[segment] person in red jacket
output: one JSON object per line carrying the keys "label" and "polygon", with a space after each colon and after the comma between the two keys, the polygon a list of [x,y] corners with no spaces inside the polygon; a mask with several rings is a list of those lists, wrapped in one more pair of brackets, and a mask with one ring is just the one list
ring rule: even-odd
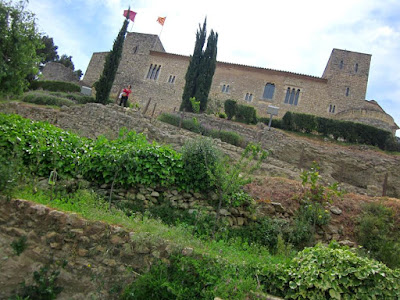
{"label": "person in red jacket", "polygon": [[132,85],[128,85],[128,87],[123,89],[122,94],[119,105],[122,106],[127,107],[127,101],[130,93],[132,93],[131,86]]}

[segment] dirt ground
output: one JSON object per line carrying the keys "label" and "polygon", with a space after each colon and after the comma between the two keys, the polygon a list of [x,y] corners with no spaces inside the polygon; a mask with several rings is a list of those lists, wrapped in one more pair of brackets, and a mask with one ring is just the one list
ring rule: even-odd
{"label": "dirt ground", "polygon": [[[359,216],[362,211],[362,207],[367,203],[376,202],[392,208],[395,214],[396,227],[400,228],[400,199],[385,197],[371,197],[366,195],[362,195],[350,193],[345,193],[341,198],[337,197],[332,198],[330,205],[335,206],[342,210],[342,214],[338,215],[332,214],[331,225],[343,225],[343,234],[349,239],[354,241],[355,229]],[[294,211],[299,208],[299,199],[303,191],[301,182],[284,178],[276,177],[258,177],[244,188],[248,191],[257,202],[280,202],[284,208]]]}

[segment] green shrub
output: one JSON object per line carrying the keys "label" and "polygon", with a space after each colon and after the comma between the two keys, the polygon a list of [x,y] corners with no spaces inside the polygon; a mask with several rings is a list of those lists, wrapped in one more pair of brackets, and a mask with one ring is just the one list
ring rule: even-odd
{"label": "green shrub", "polygon": [[400,295],[400,271],[390,269],[383,264],[376,261],[360,257],[346,248],[342,248],[331,242],[328,248],[319,244],[314,247],[305,249],[297,254],[297,255],[291,262],[286,265],[278,264],[275,268],[264,270],[261,280],[268,292],[290,299],[399,299]]}
{"label": "green shrub", "polygon": [[89,153],[81,158],[81,169],[83,174],[86,179],[100,184],[113,182],[120,186],[127,187],[142,184],[148,186],[163,186],[180,185],[183,180],[183,164],[181,155],[168,146],[161,146],[155,143],[149,144],[144,135],[133,132],[127,132],[121,131],[120,138],[111,141],[101,136],[94,142]]}
{"label": "green shrub", "polygon": [[73,83],[69,82],[55,81],[32,81],[29,88],[32,90],[36,90],[41,88],[45,90],[56,92],[58,91],[63,92],[80,92],[81,88],[78,84]]}
{"label": "green shrub", "polygon": [[154,299],[185,299],[189,300],[196,299],[213,299],[217,297],[224,299],[246,299],[249,295],[249,291],[257,291],[257,282],[250,276],[245,268],[229,264],[225,262],[203,257],[187,257],[179,255],[170,257],[169,264],[161,262],[154,264],[148,273],[146,273],[139,277],[129,286],[125,290],[121,299],[126,300],[132,299],[143,300],[151,298]]}
{"label": "green shrub", "polygon": [[[272,128],[276,128],[283,129],[283,123],[282,119],[277,119],[273,118],[271,122],[271,126]],[[259,119],[258,117],[258,122],[261,122],[265,124],[265,125],[269,125],[269,122],[270,118],[264,117],[260,117]]]}
{"label": "green shrub", "polygon": [[254,107],[240,104],[241,105],[237,105],[237,109],[236,113],[235,118],[236,121],[241,122],[248,124],[256,124],[257,122],[257,120],[256,111]]}
{"label": "green shrub", "polygon": [[11,247],[13,248],[15,254],[18,256],[24,252],[27,247],[27,237],[25,236],[21,236],[19,239],[15,240],[11,243]]}
{"label": "green shrub", "polygon": [[286,112],[282,120],[282,125],[283,129],[287,130],[310,133],[314,131],[328,137],[332,136],[336,140],[340,138],[351,143],[358,143],[376,146],[383,150],[394,151],[400,150],[400,144],[397,143],[391,132],[367,125],[346,121],[334,120],[311,115]]}
{"label": "green shrub", "polygon": [[394,213],[392,209],[381,204],[375,203],[370,203],[363,206],[363,210],[358,221],[358,225],[356,230],[358,243],[362,245],[370,254],[374,258],[383,262],[390,267],[395,268],[400,266],[400,228],[396,227],[394,219]]}
{"label": "green shrub", "polygon": [[208,191],[212,186],[212,180],[210,176],[210,172],[213,172],[216,165],[220,159],[220,153],[214,145],[212,139],[202,137],[196,139],[190,140],[185,143],[181,150],[182,154],[182,159],[185,172],[185,177],[186,187],[201,191]]}
{"label": "green shrub", "polygon": [[237,104],[235,100],[234,100],[229,99],[225,101],[224,105],[224,109],[227,116],[228,120],[230,120],[236,115],[237,109]]}
{"label": "green shrub", "polygon": [[226,113],[222,113],[224,112],[220,113],[222,112],[218,113],[219,118],[226,119],[227,117]]}
{"label": "green shrub", "polygon": [[[50,269],[48,266],[40,267],[40,270],[34,272],[33,277],[35,283],[32,285],[26,285],[24,281],[22,284],[22,291],[16,295],[9,299],[28,299],[49,300],[56,299],[58,294],[60,294],[64,288],[57,285],[57,282],[60,271],[54,270],[49,274]],[[65,263],[64,265],[61,267],[65,267]]]}
{"label": "green shrub", "polygon": [[71,106],[76,104],[75,102],[66,98],[63,98],[42,93],[27,93],[22,97],[22,101],[25,102],[43,105],[44,105],[65,106]]}
{"label": "green shrub", "polygon": [[171,114],[165,113],[163,113],[159,115],[158,120],[178,127],[179,126],[180,118],[178,115]]}
{"label": "green shrub", "polygon": [[264,217],[254,222],[251,222],[248,226],[244,226],[236,229],[231,229],[229,233],[229,237],[232,238],[240,237],[244,241],[248,242],[250,244],[256,244],[260,245],[265,246],[273,253],[275,253],[277,248],[278,236],[282,234],[287,224],[285,220],[273,218]]}
{"label": "green shrub", "polygon": [[243,138],[238,134],[236,132],[226,131],[220,131],[212,129],[213,130],[208,130],[205,134],[213,138],[217,138],[224,142],[240,147],[242,147],[244,144]]}
{"label": "green shrub", "polygon": [[62,130],[45,122],[38,122],[25,119],[17,115],[8,115],[0,114],[0,146],[5,153],[21,153],[21,158],[22,164],[29,168],[35,175],[47,177],[55,167],[60,175],[75,175],[77,170],[80,159],[88,150],[92,142],[88,139],[80,137],[67,131]]}

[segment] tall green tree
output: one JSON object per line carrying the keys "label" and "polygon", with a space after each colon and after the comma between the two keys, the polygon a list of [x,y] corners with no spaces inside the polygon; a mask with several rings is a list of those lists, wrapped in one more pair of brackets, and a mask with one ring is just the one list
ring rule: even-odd
{"label": "tall green tree", "polygon": [[204,112],[207,107],[208,97],[212,82],[213,76],[215,72],[216,65],[217,47],[218,35],[212,29],[207,41],[207,45],[206,49],[203,54],[202,61],[200,65],[199,72],[197,80],[197,88],[194,96],[196,100],[200,102],[200,112]]}
{"label": "tall green tree", "polygon": [[36,51],[39,56],[41,56],[41,63],[44,64],[48,62],[54,61],[58,61],[59,60],[59,56],[57,52],[58,46],[55,45],[53,39],[47,35],[45,35],[41,37],[42,43],[44,44],[44,48],[38,49]]}
{"label": "tall green tree", "polygon": [[34,14],[26,10],[27,1],[21,1],[16,4],[0,0],[0,94],[8,95],[15,94],[20,94],[28,87],[28,81],[27,79],[30,74],[37,74],[39,65],[41,59],[36,50],[44,47],[36,26]]}
{"label": "tall green tree", "polygon": [[103,72],[98,81],[94,85],[96,92],[96,100],[98,103],[107,104],[109,101],[109,96],[115,77],[121,59],[123,47],[129,21],[129,15],[130,7],[128,13],[120,31],[117,37],[114,42],[113,48],[106,57]]}
{"label": "tall green tree", "polygon": [[193,111],[191,102],[189,98],[195,97],[197,86],[197,79],[199,75],[203,54],[203,49],[206,37],[206,18],[202,28],[199,24],[199,28],[196,34],[196,40],[193,54],[190,61],[186,74],[185,79],[186,81],[182,97],[182,102],[179,110],[184,110],[189,112]]}

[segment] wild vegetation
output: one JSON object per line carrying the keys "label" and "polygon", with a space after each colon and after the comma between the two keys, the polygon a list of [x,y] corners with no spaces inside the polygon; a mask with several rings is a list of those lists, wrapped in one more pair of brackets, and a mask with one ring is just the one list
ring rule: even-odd
{"label": "wild vegetation", "polygon": [[[47,176],[56,169],[61,178],[82,176],[95,184],[110,183],[121,186],[128,186],[136,184],[174,186],[183,189],[215,189],[221,197],[211,204],[218,207],[251,206],[252,201],[241,189],[252,169],[257,168],[257,161],[266,155],[255,145],[249,145],[239,161],[226,168],[227,164],[208,139],[194,140],[183,147],[182,154],[168,147],[148,143],[144,136],[132,132],[122,131],[119,139],[111,141],[101,137],[95,141],[81,137],[42,122],[36,122],[11,115],[0,115],[0,130],[1,168],[7,176],[0,179],[1,193],[10,197],[17,196],[59,208],[77,212],[86,218],[104,220],[122,225],[140,232],[151,232],[152,236],[159,238],[165,237],[183,245],[195,246],[196,252],[193,257],[174,255],[168,264],[158,263],[131,285],[124,288],[121,294],[121,299],[144,299],[150,296],[160,299],[184,299],[220,297],[227,299],[242,299],[254,297],[256,292],[266,292],[295,299],[351,299],[363,299],[372,295],[378,298],[395,299],[400,296],[400,274],[398,269],[392,269],[356,251],[333,243],[329,247],[318,245],[307,249],[303,246],[313,246],[312,234],[314,226],[329,223],[329,217],[322,207],[334,189],[326,189],[320,184],[317,165],[302,175],[305,191],[299,200],[302,206],[291,223],[265,217],[239,229],[233,229],[206,215],[191,215],[177,211],[166,203],[158,207],[147,209],[138,206],[125,207],[120,210],[112,206],[98,196],[83,190],[71,194],[60,190],[53,195],[52,191],[41,191],[30,178]],[[366,208],[365,215],[360,216],[360,240],[365,239],[366,230],[372,222],[381,233],[387,235],[393,249],[399,246],[395,236],[390,234],[389,228],[394,228],[390,212],[383,210],[382,214],[372,213],[379,219],[371,221],[371,214]],[[372,241],[364,247],[375,251],[377,258],[383,260],[385,248],[376,251],[376,247],[381,241]],[[19,253],[23,248],[23,241],[16,241],[13,247]],[[55,279],[57,274],[46,275],[43,270],[43,277]],[[389,258],[392,268],[398,267],[396,261]],[[386,229],[379,220],[389,224]]]}

